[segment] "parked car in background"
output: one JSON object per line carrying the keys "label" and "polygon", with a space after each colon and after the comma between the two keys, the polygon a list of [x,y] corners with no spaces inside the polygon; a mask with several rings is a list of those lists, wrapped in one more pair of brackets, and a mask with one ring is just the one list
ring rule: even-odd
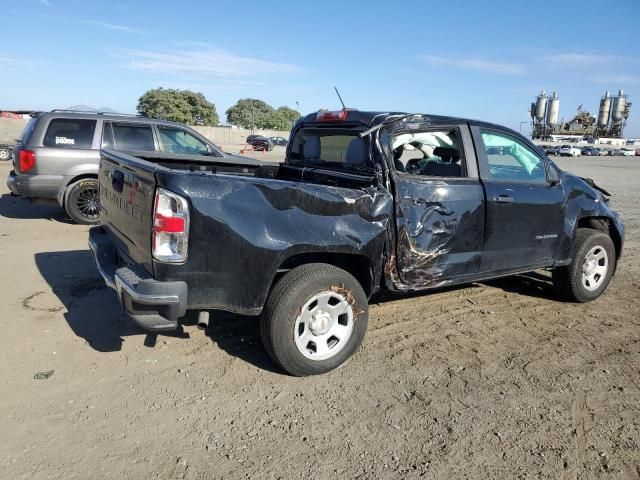
{"label": "parked car in background", "polygon": [[[563,297],[575,302],[593,301],[606,290],[623,248],[624,225],[608,204],[606,192],[592,181],[561,170],[524,136],[500,125],[449,117],[341,110],[336,112],[321,111],[301,118],[294,127],[283,164],[253,160],[223,164],[216,157],[195,163],[178,161],[171,153],[151,160],[108,150],[103,151],[99,177],[102,203],[106,211],[100,225],[90,229],[89,242],[97,268],[129,316],[147,330],[174,331],[188,310],[196,310],[202,327],[209,323],[209,309],[244,315],[260,315],[260,334],[267,354],[293,376],[320,374],[341,366],[359,347],[367,330],[369,298],[376,292],[400,293],[417,292],[547,268],[552,269],[553,285]],[[137,197],[137,216],[130,215],[130,195]]]}
{"label": "parked car in background", "polygon": [[172,153],[178,158],[193,160],[204,156],[225,159],[230,156],[192,129],[177,123],[129,115],[61,110],[55,110],[39,114],[30,119],[22,134],[22,141],[14,147],[14,168],[6,179],[9,190],[16,195],[34,198],[54,199],[76,223],[95,224],[99,222],[100,212],[97,197],[98,190],[97,174],[101,148],[131,152],[148,159],[159,153]]}
{"label": "parked car in background", "polygon": [[270,137],[270,139],[273,144],[273,145],[280,146],[286,146],[288,142],[288,140],[283,137],[275,136],[277,137]]}
{"label": "parked car in background", "polygon": [[274,145],[270,138],[260,135],[251,135],[247,137],[247,143],[252,146],[254,150],[263,151],[269,151],[273,150]]}
{"label": "parked car in background", "polygon": [[635,152],[633,149],[627,148],[621,148],[620,151],[622,156],[635,156]]}
{"label": "parked car in background", "polygon": [[607,153],[608,156],[622,156],[622,154],[621,150],[617,149],[609,149]]}
{"label": "parked car in background", "polygon": [[559,155],[559,148],[555,146],[544,146],[546,147],[542,147],[543,152],[548,156],[552,156],[551,155],[555,156]]}
{"label": "parked car in background", "polygon": [[574,157],[581,156],[581,150],[579,147],[568,145],[562,145],[559,149],[559,155],[562,156],[569,156]]}
{"label": "parked car in background", "polygon": [[586,146],[588,147],[583,147],[581,150],[581,154],[585,156],[599,156],[600,152],[598,148],[590,146]]}

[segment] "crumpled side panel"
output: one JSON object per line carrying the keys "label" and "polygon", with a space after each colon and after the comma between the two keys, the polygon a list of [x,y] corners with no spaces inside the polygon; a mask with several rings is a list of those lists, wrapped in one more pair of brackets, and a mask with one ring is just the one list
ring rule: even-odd
{"label": "crumpled side panel", "polygon": [[398,290],[414,290],[448,285],[455,276],[476,272],[479,265],[484,231],[484,195],[480,182],[435,180],[431,181],[417,180],[403,178],[397,183],[398,195],[396,211],[397,238],[395,262],[387,264],[387,272],[391,277],[394,288]]}
{"label": "crumpled side panel", "polygon": [[187,264],[180,266],[163,266],[163,280],[186,280],[189,285],[189,307],[205,306],[243,313],[258,313],[262,307],[278,268],[288,258],[294,255],[339,253],[364,256],[372,262],[374,277],[379,279],[384,246],[387,240],[389,221],[393,212],[393,198],[387,190],[374,188],[352,189],[279,180],[206,174],[198,175],[170,175],[167,180],[175,183],[167,187],[178,193],[182,190],[189,193],[192,210],[191,236]]}

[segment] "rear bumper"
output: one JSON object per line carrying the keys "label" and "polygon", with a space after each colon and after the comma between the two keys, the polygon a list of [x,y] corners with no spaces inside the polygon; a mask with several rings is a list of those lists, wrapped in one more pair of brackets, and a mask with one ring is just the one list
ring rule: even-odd
{"label": "rear bumper", "polygon": [[18,174],[12,169],[7,178],[7,186],[12,193],[22,196],[36,198],[56,198],[59,190],[63,184],[63,177],[50,175],[32,175]]}
{"label": "rear bumper", "polygon": [[109,235],[100,227],[92,227],[89,233],[89,245],[98,270],[108,286],[116,291],[118,298],[126,313],[139,325],[146,330],[155,331],[164,331],[177,329],[178,319],[186,313],[187,307],[187,284],[183,282],[164,282],[153,280],[143,269],[136,266],[123,266],[119,263],[116,249]]}

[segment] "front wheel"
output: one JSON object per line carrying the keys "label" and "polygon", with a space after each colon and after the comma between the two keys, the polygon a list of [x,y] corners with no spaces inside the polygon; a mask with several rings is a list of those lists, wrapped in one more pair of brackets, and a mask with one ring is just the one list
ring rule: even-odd
{"label": "front wheel", "polygon": [[368,299],[360,283],[349,273],[332,265],[316,263],[300,266],[290,271],[280,279],[269,295],[261,320],[261,336],[265,349],[271,358],[286,371],[295,376],[304,376],[325,373],[338,367],[347,361],[360,345],[366,332],[368,320]]}
{"label": "front wheel", "polygon": [[91,178],[86,178],[78,181],[67,187],[65,198],[65,208],[67,213],[76,223],[89,225],[99,223],[98,185],[97,179]]}
{"label": "front wheel", "polygon": [[553,272],[553,281],[554,287],[561,296],[569,300],[582,303],[594,300],[600,296],[608,286],[615,269],[616,255],[612,239],[605,233],[596,229],[580,228],[576,235],[572,263],[568,266],[556,268]]}

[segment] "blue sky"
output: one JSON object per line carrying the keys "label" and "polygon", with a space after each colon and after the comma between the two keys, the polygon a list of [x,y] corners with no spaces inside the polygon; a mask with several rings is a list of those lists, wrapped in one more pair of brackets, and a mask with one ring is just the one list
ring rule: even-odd
{"label": "blue sky", "polygon": [[339,88],[348,106],[364,109],[414,111],[471,117],[505,124],[517,130],[528,117],[528,106],[540,90],[557,90],[560,97],[560,117],[570,118],[580,104],[595,114],[601,94],[623,88],[634,104],[626,135],[640,137],[640,0],[596,1],[438,1],[366,2],[325,0],[321,2],[179,1],[0,0],[3,21],[0,33],[0,109],[47,109],[81,104],[134,113],[138,98],[148,89],[158,87],[191,89],[204,93],[221,114],[240,97],[262,98],[274,106],[299,104],[302,113],[340,106],[332,87]]}

